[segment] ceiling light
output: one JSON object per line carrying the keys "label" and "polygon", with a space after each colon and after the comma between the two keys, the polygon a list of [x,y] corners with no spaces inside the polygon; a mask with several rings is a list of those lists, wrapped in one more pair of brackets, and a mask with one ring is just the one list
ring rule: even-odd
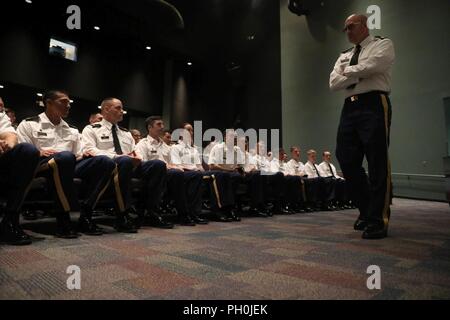
{"label": "ceiling light", "polygon": [[25,0],[26,3],[31,4],[32,4],[32,0]]}
{"label": "ceiling light", "polygon": [[187,64],[188,66],[192,66],[192,62],[188,62]]}
{"label": "ceiling light", "polygon": [[0,89],[4,89],[4,86],[2,85],[0,85]]}
{"label": "ceiling light", "polygon": [[43,97],[43,94],[41,93],[37,93],[38,98],[39,97]]}
{"label": "ceiling light", "polygon": [[146,50],[151,50],[152,48],[150,46],[146,46]]}
{"label": "ceiling light", "polygon": [[94,26],[94,29],[97,31],[101,30],[100,29],[100,27],[98,26]]}

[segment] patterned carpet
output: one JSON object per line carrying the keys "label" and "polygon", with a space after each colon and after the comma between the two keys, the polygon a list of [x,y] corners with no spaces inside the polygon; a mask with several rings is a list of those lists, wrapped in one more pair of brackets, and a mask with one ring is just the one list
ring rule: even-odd
{"label": "patterned carpet", "polygon": [[[23,248],[0,246],[0,299],[158,299],[187,300],[274,299],[278,300],[309,299],[450,299],[450,212],[448,204],[395,199],[392,214],[390,237],[384,240],[362,241],[359,233],[352,230],[356,210],[288,216],[279,216],[272,218],[246,218],[240,223],[212,223],[206,226],[188,227],[177,227],[173,230],[146,228],[136,235],[120,235],[112,231],[100,238],[84,236],[77,240],[60,240],[47,235],[45,240]],[[81,290],[69,291],[66,286],[67,277],[66,270],[70,264],[81,267]],[[369,265],[378,265],[381,269],[381,290],[369,290],[365,284],[369,276],[366,272]],[[31,223],[28,228],[36,230]]]}

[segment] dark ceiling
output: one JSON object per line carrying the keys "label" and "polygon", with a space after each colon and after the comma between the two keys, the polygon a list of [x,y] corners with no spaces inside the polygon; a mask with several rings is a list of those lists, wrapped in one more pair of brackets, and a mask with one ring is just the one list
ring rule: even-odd
{"label": "dark ceiling", "polygon": [[[92,37],[94,24],[101,26],[101,34],[104,39],[139,49],[148,45],[165,55],[169,54],[182,58],[221,63],[243,60],[258,48],[258,43],[264,39],[264,35],[267,31],[265,21],[270,15],[268,4],[277,0],[112,0],[33,0],[32,5],[20,0],[2,0],[0,4],[3,23],[9,19],[22,19],[22,23],[27,23],[40,30],[81,42],[84,37]],[[82,31],[70,31],[65,27],[68,16],[66,12],[67,7],[73,4],[80,5],[82,16]]]}

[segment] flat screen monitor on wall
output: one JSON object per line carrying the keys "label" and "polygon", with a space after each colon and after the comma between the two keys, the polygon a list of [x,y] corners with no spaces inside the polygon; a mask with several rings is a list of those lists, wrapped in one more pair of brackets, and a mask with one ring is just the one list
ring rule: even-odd
{"label": "flat screen monitor on wall", "polygon": [[77,47],[75,44],[51,38],[50,40],[49,49],[49,54],[53,56],[57,56],[71,61],[77,61]]}

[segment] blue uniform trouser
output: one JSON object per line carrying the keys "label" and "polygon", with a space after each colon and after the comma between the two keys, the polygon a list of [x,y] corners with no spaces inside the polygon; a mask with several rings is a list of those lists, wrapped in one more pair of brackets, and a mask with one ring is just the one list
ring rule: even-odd
{"label": "blue uniform trouser", "polygon": [[201,213],[202,189],[203,173],[198,171],[185,171],[183,175],[184,179],[184,186],[186,197],[187,205],[187,209],[190,214],[197,214]]}
{"label": "blue uniform trouser", "polygon": [[213,209],[225,208],[234,206],[235,202],[235,198],[234,194],[232,177],[230,173],[223,171],[209,171],[204,173],[205,176],[211,177],[213,190],[211,200]]}
{"label": "blue uniform trouser", "polygon": [[149,211],[153,210],[157,210],[159,205],[160,205],[167,181],[167,170],[166,165],[164,162],[157,160],[153,160],[144,162],[139,166],[130,174],[136,178],[144,180],[144,190],[141,191],[141,202],[145,207]]}
{"label": "blue uniform trouser", "polygon": [[[360,219],[387,227],[390,219],[390,207],[392,196],[391,171],[388,151],[390,139],[391,114],[392,110],[389,98],[384,92],[370,92],[346,99],[341,116],[338,132],[336,154],[350,191],[351,196],[360,212]],[[368,164],[369,177],[368,178],[362,164],[365,156]]]}
{"label": "blue uniform trouser", "polygon": [[285,180],[284,187],[284,198],[288,203],[292,204],[296,204],[303,203],[303,196],[304,192],[303,187],[303,182],[300,176],[285,176],[284,179]]}
{"label": "blue uniform trouser", "polygon": [[248,186],[248,193],[250,200],[250,204],[252,208],[257,208],[264,205],[264,186],[265,180],[264,176],[262,176],[260,171],[254,171],[252,172],[246,173],[244,180]]}
{"label": "blue uniform trouser", "polygon": [[55,200],[56,212],[65,212],[78,211],[79,207],[74,182],[74,174],[76,163],[76,158],[74,154],[70,152],[61,152],[49,157],[41,157],[38,171],[38,175],[47,178],[49,188]]}
{"label": "blue uniform trouser", "polygon": [[16,145],[13,149],[0,156],[0,188],[2,194],[6,194],[7,203],[6,204],[6,214],[18,214],[22,205],[35,174],[39,161],[39,152],[35,146],[25,143]]}
{"label": "blue uniform trouser", "polygon": [[75,172],[75,178],[81,179],[82,181],[80,196],[84,199],[82,202],[83,208],[89,211],[94,209],[95,206],[110,184],[113,173],[116,167],[116,163],[111,159],[105,156],[98,156],[90,158],[84,159],[76,163]]}

